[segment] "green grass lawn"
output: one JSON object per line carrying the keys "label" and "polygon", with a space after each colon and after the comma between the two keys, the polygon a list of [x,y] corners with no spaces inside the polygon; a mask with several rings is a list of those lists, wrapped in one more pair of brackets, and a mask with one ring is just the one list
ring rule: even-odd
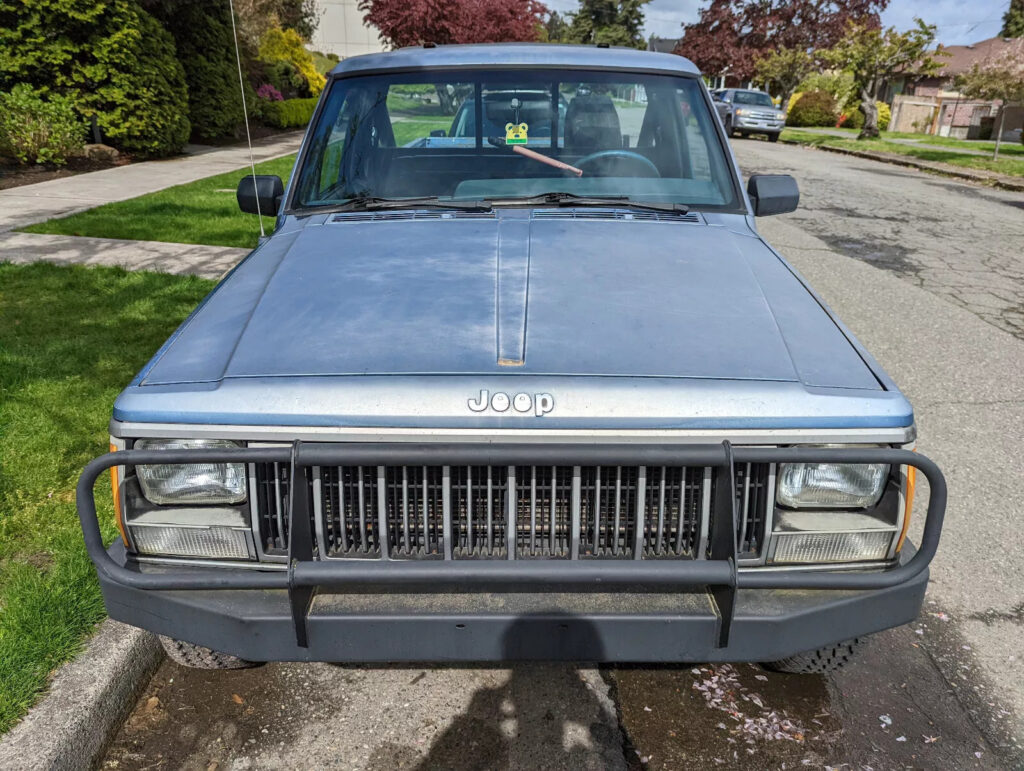
{"label": "green grass lawn", "polygon": [[[216,245],[253,248],[258,239],[258,222],[256,216],[241,212],[238,207],[235,192],[239,179],[247,173],[246,167],[236,171],[202,179],[124,201],[106,204],[80,213],[29,226],[23,229],[27,232]],[[256,165],[258,174],[275,174],[287,180],[295,161],[294,154]],[[264,226],[269,233],[273,228],[273,218],[264,216]]]}
{"label": "green grass lawn", "polygon": [[[108,425],[113,399],[213,285],[209,280],[111,268],[0,263],[0,600],[0,733],[10,729],[45,686],[52,670],[73,656],[105,612],[91,563],[86,554],[74,504],[74,487],[84,463],[108,449]],[[110,540],[115,535],[109,482],[105,474],[95,487],[104,534]]]}
{"label": "green grass lawn", "polygon": [[849,138],[794,129],[786,129],[782,135],[782,139],[813,146],[825,146],[849,149],[892,153],[927,161],[939,162],[962,167],[992,171],[1011,176],[1024,176],[1024,147],[1010,143],[1003,143],[999,161],[994,161],[988,156],[977,156],[932,148],[888,141],[893,138],[912,138],[921,140],[922,144],[940,144],[944,146],[991,151],[995,143],[981,142],[977,143],[941,137],[932,137],[928,135],[884,132],[881,138],[876,140],[856,140],[856,130],[848,130]]}

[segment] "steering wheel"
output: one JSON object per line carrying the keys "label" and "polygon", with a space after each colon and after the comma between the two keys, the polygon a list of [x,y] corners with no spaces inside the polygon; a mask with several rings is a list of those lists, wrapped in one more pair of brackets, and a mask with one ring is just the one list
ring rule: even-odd
{"label": "steering wheel", "polygon": [[625,161],[636,166],[639,172],[636,176],[660,178],[660,173],[655,165],[651,160],[639,153],[621,149],[610,149],[591,153],[576,161],[575,165],[579,168],[611,159]]}

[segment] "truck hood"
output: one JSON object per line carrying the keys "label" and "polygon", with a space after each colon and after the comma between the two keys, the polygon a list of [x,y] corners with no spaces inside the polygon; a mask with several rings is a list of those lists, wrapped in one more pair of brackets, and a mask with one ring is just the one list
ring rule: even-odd
{"label": "truck hood", "polygon": [[246,259],[215,291],[157,355],[135,385],[152,386],[248,379],[416,375],[671,378],[792,383],[807,387],[883,390],[877,378],[838,324],[784,262],[759,239],[707,221],[702,214],[634,216],[620,211],[564,210],[499,210],[493,214],[410,212],[325,216],[275,236]]}

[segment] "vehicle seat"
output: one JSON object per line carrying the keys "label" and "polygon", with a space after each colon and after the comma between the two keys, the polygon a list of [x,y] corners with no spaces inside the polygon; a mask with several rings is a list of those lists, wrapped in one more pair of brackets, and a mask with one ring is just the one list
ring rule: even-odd
{"label": "vehicle seat", "polygon": [[622,148],[622,136],[618,115],[610,96],[594,94],[577,96],[569,103],[565,118],[565,147],[568,152],[582,155],[601,150]]}

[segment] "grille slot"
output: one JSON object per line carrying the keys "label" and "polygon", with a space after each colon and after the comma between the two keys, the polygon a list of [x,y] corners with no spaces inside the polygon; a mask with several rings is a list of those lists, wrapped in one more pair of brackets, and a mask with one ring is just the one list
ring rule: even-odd
{"label": "grille slot", "polygon": [[450,486],[453,556],[457,558],[502,558],[508,555],[506,538],[508,509],[509,470],[505,466],[456,466],[450,468]]}
{"label": "grille slot", "polygon": [[382,467],[386,487],[385,508],[388,536],[388,554],[396,558],[437,558],[443,556],[443,494],[444,480],[442,467],[414,466]]}
{"label": "grille slot", "polygon": [[272,556],[286,556],[288,552],[289,502],[290,504],[289,487],[290,464],[285,463],[266,463],[255,465],[254,482],[254,496],[256,505],[259,540],[265,555]]}
{"label": "grille slot", "polygon": [[736,464],[735,471],[737,510],[739,517],[737,539],[738,544],[737,553],[739,559],[752,559],[758,556],[765,540],[765,531],[768,508],[773,491],[769,482],[771,467],[767,464],[747,464]]}
{"label": "grille slot", "polygon": [[[692,559],[699,555],[717,474],[710,468],[668,466],[343,466],[313,468],[312,495],[320,558],[463,559]],[[737,464],[735,468],[738,557],[749,562],[761,556],[773,493],[773,470],[769,464]],[[254,520],[265,555],[278,557],[288,555],[289,464],[264,463],[252,467]]]}
{"label": "grille slot", "polygon": [[318,469],[320,510],[323,527],[326,556],[379,557],[381,552],[378,512],[378,491],[377,466],[343,466],[339,467],[322,467]]}
{"label": "grille slot", "polygon": [[526,558],[565,558],[570,556],[571,542],[572,495],[574,467],[542,466],[521,466],[514,469],[516,497],[515,513],[516,527],[516,556]]}
{"label": "grille slot", "polygon": [[693,556],[698,548],[705,470],[701,468],[669,467],[650,467],[647,473],[645,501],[643,546],[644,556],[649,558]]}

